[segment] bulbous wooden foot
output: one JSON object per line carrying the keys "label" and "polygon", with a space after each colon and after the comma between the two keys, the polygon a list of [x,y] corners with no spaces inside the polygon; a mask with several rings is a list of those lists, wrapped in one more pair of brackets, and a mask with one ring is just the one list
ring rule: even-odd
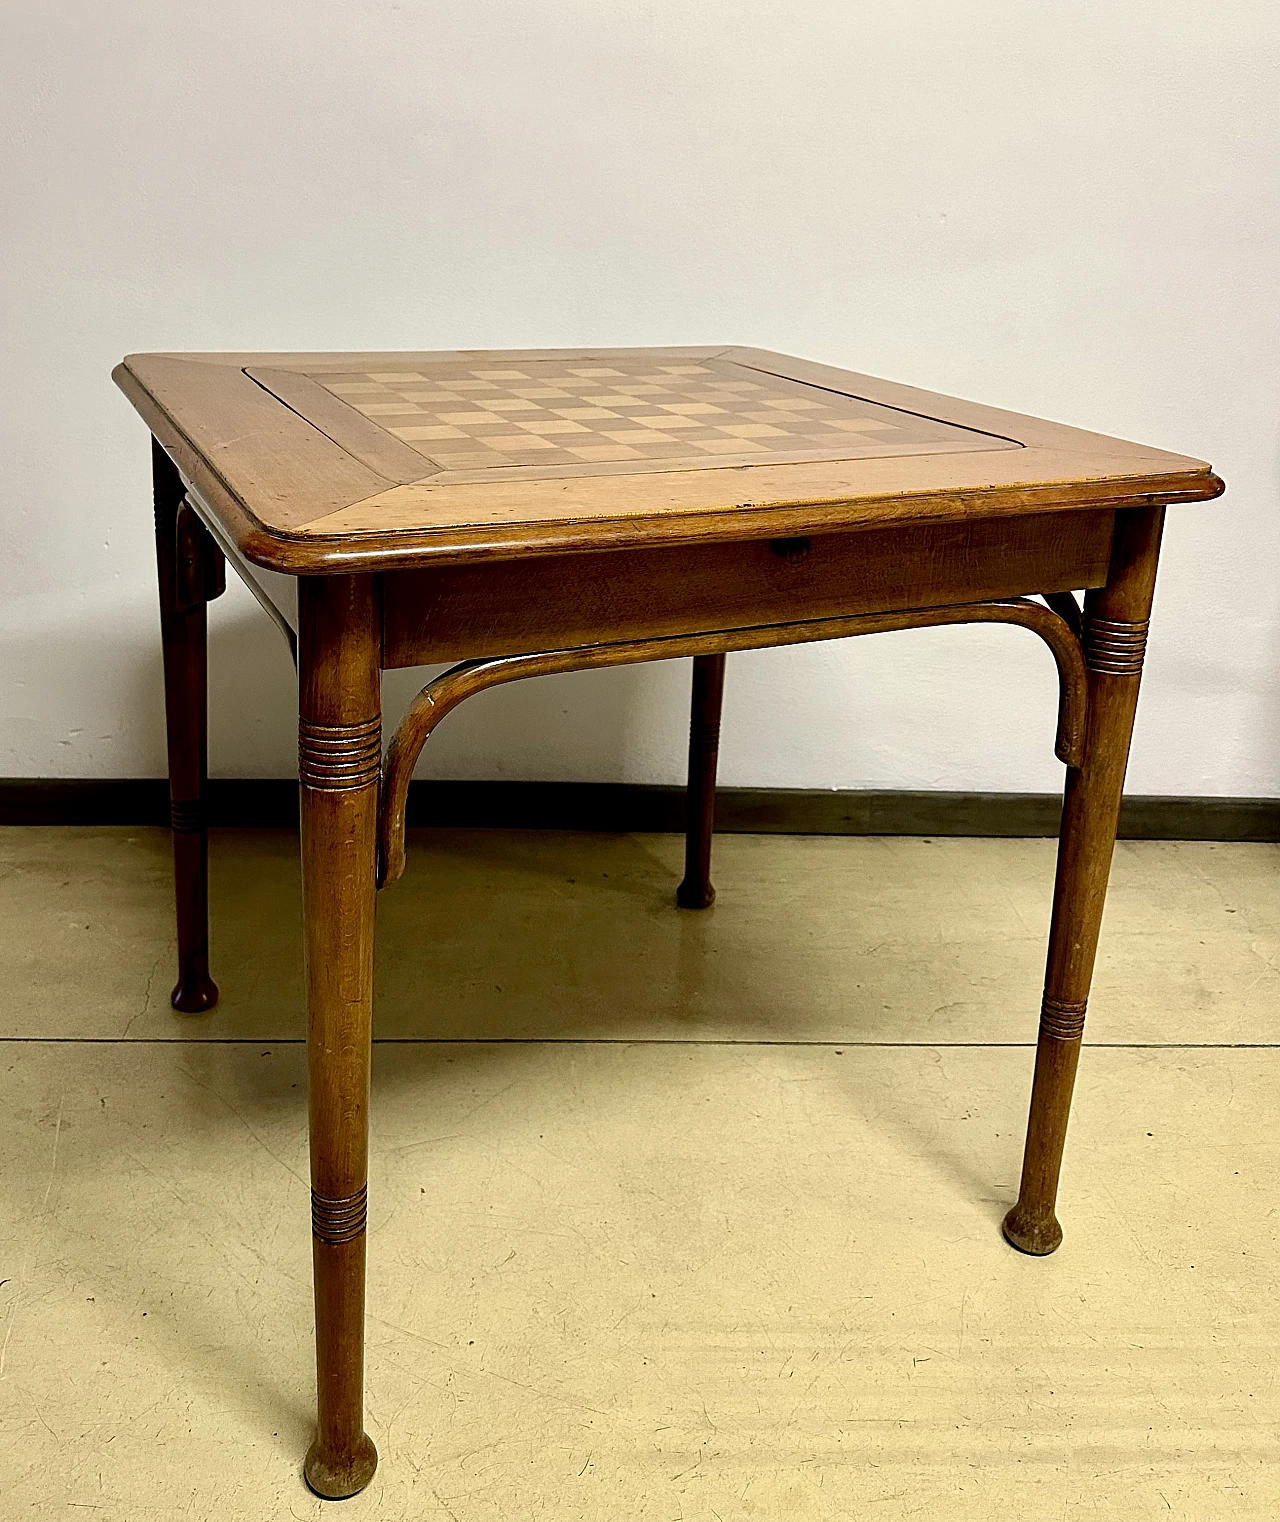
{"label": "bulbous wooden foot", "polygon": [[313,1442],[304,1460],[304,1476],[309,1487],[324,1499],[344,1499],[356,1495],[367,1486],[377,1468],[378,1456],[374,1442],[363,1432],[353,1451],[349,1453],[332,1453],[322,1450],[318,1436]]}
{"label": "bulbous wooden foot", "polygon": [[201,1013],[213,1008],[218,1001],[219,989],[208,974],[198,975],[182,975],[171,993],[171,1006],[181,1013]]}
{"label": "bulbous wooden foot", "polygon": [[687,878],[677,887],[676,902],[678,907],[695,910],[706,909],[714,903],[716,895],[714,886],[704,879]]}
{"label": "bulbous wooden foot", "polygon": [[1060,1245],[1063,1238],[1062,1228],[1054,1215],[1039,1219],[1020,1216],[1016,1205],[1005,1217],[1002,1226],[1003,1236],[1015,1249],[1030,1255],[1043,1256],[1053,1253]]}

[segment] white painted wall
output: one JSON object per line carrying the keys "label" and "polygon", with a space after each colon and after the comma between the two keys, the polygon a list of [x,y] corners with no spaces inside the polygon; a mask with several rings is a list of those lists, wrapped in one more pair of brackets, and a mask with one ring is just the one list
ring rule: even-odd
{"label": "white painted wall", "polygon": [[[1270,0],[895,0],[284,0],[9,0],[0,19],[4,367],[0,372],[3,775],[162,775],[163,743],[145,431],[107,377],[126,350],[532,346],[738,342],[780,349],[1211,458],[1230,485],[1223,501],[1173,510],[1130,782],[1137,792],[1280,795],[1280,606],[1277,495],[1279,20]],[[898,634],[731,659],[722,776],[731,785],[1054,789],[1052,662],[1037,642],[1012,629]],[[442,727],[424,764],[434,775],[675,781],[681,774],[687,665],[547,679],[481,696]],[[292,680],[283,644],[238,587],[213,610],[212,770],[225,776],[293,774]],[[388,708],[408,700],[401,678],[388,682]]]}

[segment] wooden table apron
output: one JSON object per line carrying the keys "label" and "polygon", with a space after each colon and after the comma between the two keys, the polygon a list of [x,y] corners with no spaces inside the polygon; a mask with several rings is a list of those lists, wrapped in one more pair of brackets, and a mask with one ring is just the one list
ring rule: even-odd
{"label": "wooden table apron", "polygon": [[[294,567],[284,552],[260,553],[208,456],[130,376],[120,380],[151,425],[178,916],[179,975],[172,1003],[187,1013],[209,1009],[218,997],[208,966],[205,794],[207,602],[222,590],[225,555],[287,636],[297,658],[317,1371],[317,1434],[304,1464],[307,1480],[322,1497],[350,1496],[367,1484],[378,1460],[363,1419],[363,1346],[368,1119],[375,898],[404,868],[404,810],[412,768],[432,731],[466,697],[495,684],[551,672],[693,656],[686,867],[676,898],[687,909],[705,908],[714,898],[709,872],[720,710],[727,652],[940,624],[1007,623],[1039,636],[1050,648],[1060,688],[1056,748],[1068,771],[1021,1190],[1003,1225],[1008,1242],[1030,1254],[1052,1253],[1063,1237],[1055,1213],[1061,1159],[1147,637],[1166,500],[1216,496],[1222,485],[1202,464],[1122,445],[1166,477],[1139,489],[1064,484],[1045,504],[1020,496],[1016,512],[958,501],[952,511],[850,512],[842,524],[834,505],[712,513],[699,528],[669,536],[605,522],[573,544],[534,521],[517,552],[476,546],[438,557],[423,549],[342,555],[320,545]],[[427,685],[384,749],[379,700],[383,669],[456,662]],[[342,420],[332,393],[268,365],[253,373],[291,406],[306,404],[335,431]],[[355,431],[346,448],[411,476],[407,449]],[[957,430],[998,416],[946,402]],[[519,447],[481,423],[473,450]],[[874,428],[862,404],[828,426]],[[905,389],[879,385],[887,416]],[[405,434],[459,431],[446,421]],[[958,452],[947,469],[974,470]],[[949,434],[929,447],[961,449]],[[551,426],[541,450],[563,442]],[[781,388],[773,404],[799,405]],[[733,434],[750,443],[752,423]]]}

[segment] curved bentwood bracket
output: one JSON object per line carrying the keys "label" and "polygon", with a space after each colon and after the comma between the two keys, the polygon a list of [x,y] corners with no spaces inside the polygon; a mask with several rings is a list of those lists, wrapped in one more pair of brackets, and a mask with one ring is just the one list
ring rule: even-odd
{"label": "curved bentwood bracket", "polygon": [[426,742],[440,721],[466,698],[493,686],[541,675],[842,638],[871,633],[945,625],[999,623],[1023,626],[1038,635],[1052,650],[1059,678],[1059,709],[1054,753],[1069,766],[1078,767],[1083,759],[1087,698],[1086,666],[1079,636],[1079,609],[1072,594],[1052,594],[1053,607],[1025,597],[905,611],[850,616],[474,660],[459,663],[426,685],[407,711],[388,748],[383,765],[379,815],[379,886],[386,886],[401,877],[405,866],[405,814],[411,777]]}

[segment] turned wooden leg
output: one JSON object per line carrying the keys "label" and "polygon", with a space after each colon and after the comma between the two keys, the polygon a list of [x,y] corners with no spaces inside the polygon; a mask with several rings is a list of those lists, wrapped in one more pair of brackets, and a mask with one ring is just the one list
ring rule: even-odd
{"label": "turned wooden leg", "polygon": [[687,786],[685,876],[677,890],[677,905],[690,909],[703,909],[713,904],[716,894],[709,875],[711,847],[714,822],[719,737],[725,670],[725,655],[715,654],[694,657]]}
{"label": "turned wooden leg", "polygon": [[350,1497],[369,1483],[378,1457],[363,1423],[364,1315],[368,1108],[374,942],[377,804],[380,757],[380,663],[374,587],[369,577],[303,577],[299,585],[300,785],[305,950],[308,1015],[309,1106],[317,1378],[317,1433],[303,1469],[311,1488],[325,1498]]}
{"label": "turned wooden leg", "polygon": [[153,485],[165,692],[170,802],[174,862],[179,976],[170,996],[173,1008],[188,1014],[212,1009],[219,992],[208,971],[207,821],[204,808],[207,783],[207,602],[223,589],[225,573],[222,553],[188,504],[178,472],[165,451],[153,440]]}
{"label": "turned wooden leg", "polygon": [[1055,1251],[1063,1237],[1054,1209],[1065,1137],[1135,715],[1156,572],[1164,509],[1155,506],[1118,512],[1107,586],[1087,594],[1084,613],[1084,646],[1089,675],[1087,734],[1083,764],[1067,774],[1045,984],[1020,1193],[1002,1228],[1011,1245],[1039,1256]]}

